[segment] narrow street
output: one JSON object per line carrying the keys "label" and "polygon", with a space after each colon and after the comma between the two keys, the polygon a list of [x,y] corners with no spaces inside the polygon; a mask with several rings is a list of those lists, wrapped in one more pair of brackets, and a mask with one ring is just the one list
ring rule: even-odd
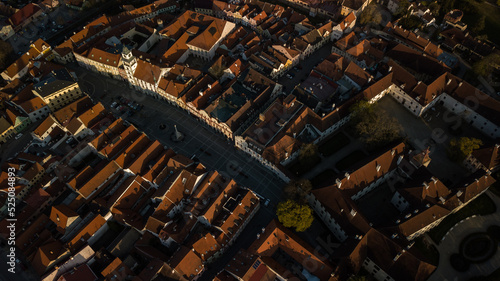
{"label": "narrow street", "polygon": [[[188,157],[194,156],[210,170],[217,170],[223,174],[233,178],[240,184],[251,189],[260,195],[271,200],[270,205],[265,207],[262,200],[260,209],[253,219],[225,255],[209,266],[202,278],[210,281],[229,261],[240,249],[246,248],[254,241],[257,234],[264,227],[275,217],[275,206],[282,198],[282,189],[284,182],[245,153],[235,148],[233,144],[220,134],[198,121],[183,110],[145,95],[136,92],[128,87],[127,82],[118,81],[86,70],[76,66],[72,66],[73,70],[77,73],[82,89],[87,92],[94,102],[100,102],[107,108],[115,113],[109,106],[119,96],[134,100],[145,106],[132,117],[124,118],[144,132],[152,139],[157,139],[178,153],[184,154]],[[174,129],[174,124],[185,137],[183,141],[176,143],[169,139]],[[167,128],[163,130],[158,129],[160,124],[165,124]]]}

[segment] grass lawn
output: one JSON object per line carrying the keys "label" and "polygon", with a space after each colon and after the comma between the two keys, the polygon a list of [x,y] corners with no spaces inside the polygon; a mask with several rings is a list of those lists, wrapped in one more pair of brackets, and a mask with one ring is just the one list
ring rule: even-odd
{"label": "grass lawn", "polygon": [[334,170],[332,169],[328,169],[320,173],[311,180],[311,183],[314,189],[322,185],[323,184],[329,184],[330,182],[332,183],[334,182],[336,178],[336,174]]}
{"label": "grass lawn", "polygon": [[496,281],[500,280],[500,269],[497,269],[489,275],[485,277],[482,276],[478,277],[474,277],[468,280],[471,281]]}
{"label": "grass lawn", "polygon": [[494,202],[486,194],[482,194],[457,212],[448,216],[438,225],[429,231],[429,235],[433,240],[434,242],[439,243],[446,233],[456,224],[460,221],[464,219],[473,215],[485,215],[493,213],[497,210]]}
{"label": "grass lawn", "polygon": [[342,132],[340,132],[329,139],[319,147],[319,152],[325,156],[329,156],[334,154],[340,150],[340,149],[349,144],[350,141],[346,134]]}
{"label": "grass lawn", "polygon": [[350,167],[354,165],[354,164],[367,157],[367,156],[364,152],[360,150],[356,150],[337,162],[336,167],[339,171],[344,171],[348,169]]}
{"label": "grass lawn", "polygon": [[478,19],[479,19],[481,15],[485,15],[486,18],[484,31],[487,35],[489,40],[493,41],[497,44],[500,44],[500,32],[498,32],[500,29],[500,8],[497,6],[486,1],[480,3],[476,1],[469,1],[478,8],[479,12],[478,14],[465,14],[462,21],[466,23],[469,26],[473,26]]}
{"label": "grass lawn", "polygon": [[427,245],[423,237],[419,237],[414,240],[415,242],[414,246],[421,254],[427,258],[430,263],[434,265],[438,265],[439,261],[439,253],[435,246],[431,244],[432,245]]}

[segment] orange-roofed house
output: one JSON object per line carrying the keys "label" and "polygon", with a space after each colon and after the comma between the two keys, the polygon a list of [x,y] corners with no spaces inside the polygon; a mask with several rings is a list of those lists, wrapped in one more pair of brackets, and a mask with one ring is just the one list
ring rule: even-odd
{"label": "orange-roofed house", "polygon": [[416,256],[409,248],[403,247],[395,241],[374,229],[370,229],[367,234],[363,236],[351,253],[342,260],[339,265],[332,274],[331,281],[347,280],[351,276],[355,275],[363,269],[372,277],[377,280],[393,280],[424,281],[428,279],[437,267],[419,258],[421,255]]}
{"label": "orange-roofed house", "polygon": [[[186,11],[180,18],[179,20],[187,19],[186,23],[182,29],[185,30],[195,24],[202,24],[206,27],[197,31],[194,35],[185,42],[189,50],[188,55],[191,55],[202,58],[206,60],[211,60],[214,56],[216,51],[223,39],[231,33],[236,26],[234,23],[220,19],[205,15],[190,11]],[[183,62],[188,56],[183,56],[179,62]]]}
{"label": "orange-roofed house", "polygon": [[339,39],[345,34],[347,34],[351,32],[356,24],[357,18],[356,14],[354,12],[350,12],[338,25],[334,26],[331,35],[331,41],[335,41]]}
{"label": "orange-roofed house", "polygon": [[70,270],[57,279],[57,281],[97,281],[98,279],[96,275],[92,270],[87,264],[83,264]]}
{"label": "orange-roofed house", "polygon": [[105,166],[101,170],[95,171],[89,166],[83,170],[70,181],[67,184],[70,188],[79,193],[85,200],[89,201],[96,196],[97,196],[100,191],[108,186],[112,183],[114,179],[118,177],[122,172],[122,170],[118,164],[114,161],[111,161]]}
{"label": "orange-roofed house", "polygon": [[134,274],[130,268],[125,264],[122,261],[122,260],[117,257],[105,268],[102,270],[101,274],[105,279],[107,281],[120,281],[129,280]]}
{"label": "orange-roofed house", "polygon": [[29,3],[22,8],[20,9],[9,18],[9,21],[12,25],[16,31],[19,30],[28,25],[34,21],[36,21],[39,19],[43,12],[41,8],[36,4],[32,3]]}
{"label": "orange-roofed house", "polygon": [[61,234],[70,233],[81,221],[82,220],[78,214],[66,205],[57,205],[52,207],[50,215],[50,219],[56,224],[56,228]]}
{"label": "orange-roofed house", "polygon": [[168,271],[168,277],[173,278],[176,280],[180,280],[184,281],[191,280],[197,280],[205,270],[204,266],[201,259],[195,253],[185,246],[181,246],[178,251],[174,254],[167,264],[167,267],[172,269]]}
{"label": "orange-roofed house", "polygon": [[476,172],[478,169],[482,169],[486,171],[490,171],[495,172],[500,166],[500,147],[499,143],[491,146],[487,146],[473,151],[464,161],[464,165],[472,172]]}
{"label": "orange-roofed house", "polygon": [[121,67],[121,55],[107,52],[94,47],[89,50],[87,54],[79,54],[74,51],[76,61],[82,66],[88,69],[113,78],[121,80],[121,76],[119,70],[120,65]]}
{"label": "orange-roofed house", "polygon": [[68,248],[73,252],[77,251],[86,244],[92,245],[95,242],[107,231],[108,227],[107,223],[105,218],[98,214],[83,227],[67,244]]}
{"label": "orange-roofed house", "polygon": [[[29,62],[38,59],[42,57],[42,54],[38,50],[34,48],[30,48],[27,52],[23,54],[6,69],[1,73],[3,79],[9,82],[13,81],[13,80],[22,78],[28,73],[29,67]],[[31,5],[33,4],[28,4]]]}
{"label": "orange-roofed house", "polygon": [[48,116],[50,112],[50,108],[48,104],[40,97],[38,96],[34,96],[34,97],[26,101],[19,104],[18,103],[18,108],[20,108],[25,114],[29,116],[29,119],[33,122],[35,122],[43,119]]}
{"label": "orange-roofed house", "polygon": [[63,259],[67,257],[69,253],[66,249],[64,249],[63,245],[60,241],[54,240],[53,238],[42,246],[38,248],[33,258],[30,262],[38,275],[41,276],[48,270],[54,266]]}
{"label": "orange-roofed house", "polygon": [[[328,280],[334,268],[327,259],[285,227],[273,219],[247,250],[240,250],[237,255],[233,258],[225,268],[225,271],[239,280],[290,280],[294,279],[301,280]],[[315,264],[315,266],[304,266],[305,260],[310,264]],[[297,265],[304,265],[299,267],[299,270],[297,270]]]}

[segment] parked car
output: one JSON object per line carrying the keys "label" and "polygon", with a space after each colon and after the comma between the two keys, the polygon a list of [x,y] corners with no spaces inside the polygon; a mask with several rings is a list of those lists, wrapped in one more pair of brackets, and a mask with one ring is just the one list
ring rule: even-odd
{"label": "parked car", "polygon": [[111,108],[115,108],[117,106],[117,102],[113,102],[111,105]]}
{"label": "parked car", "polygon": [[289,79],[293,79],[293,78],[290,74],[286,74],[286,77]]}
{"label": "parked car", "polygon": [[16,134],[15,140],[17,140],[23,136],[22,132],[21,134],[20,132],[17,136]]}

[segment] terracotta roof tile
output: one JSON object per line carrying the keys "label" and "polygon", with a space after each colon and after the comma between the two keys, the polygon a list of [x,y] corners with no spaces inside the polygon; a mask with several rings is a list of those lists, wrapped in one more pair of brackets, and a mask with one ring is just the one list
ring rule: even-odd
{"label": "terracotta roof tile", "polygon": [[50,220],[54,222],[56,225],[56,227],[59,232],[64,234],[67,227],[71,225],[79,216],[76,212],[71,209],[66,205],[59,205],[55,206],[52,206],[52,207],[50,215]]}
{"label": "terracotta roof tile", "polygon": [[88,239],[92,237],[105,223],[106,225],[106,220],[100,215],[98,214],[89,222],[76,234],[68,244],[69,249],[73,252],[77,251],[80,247],[84,246]]}

